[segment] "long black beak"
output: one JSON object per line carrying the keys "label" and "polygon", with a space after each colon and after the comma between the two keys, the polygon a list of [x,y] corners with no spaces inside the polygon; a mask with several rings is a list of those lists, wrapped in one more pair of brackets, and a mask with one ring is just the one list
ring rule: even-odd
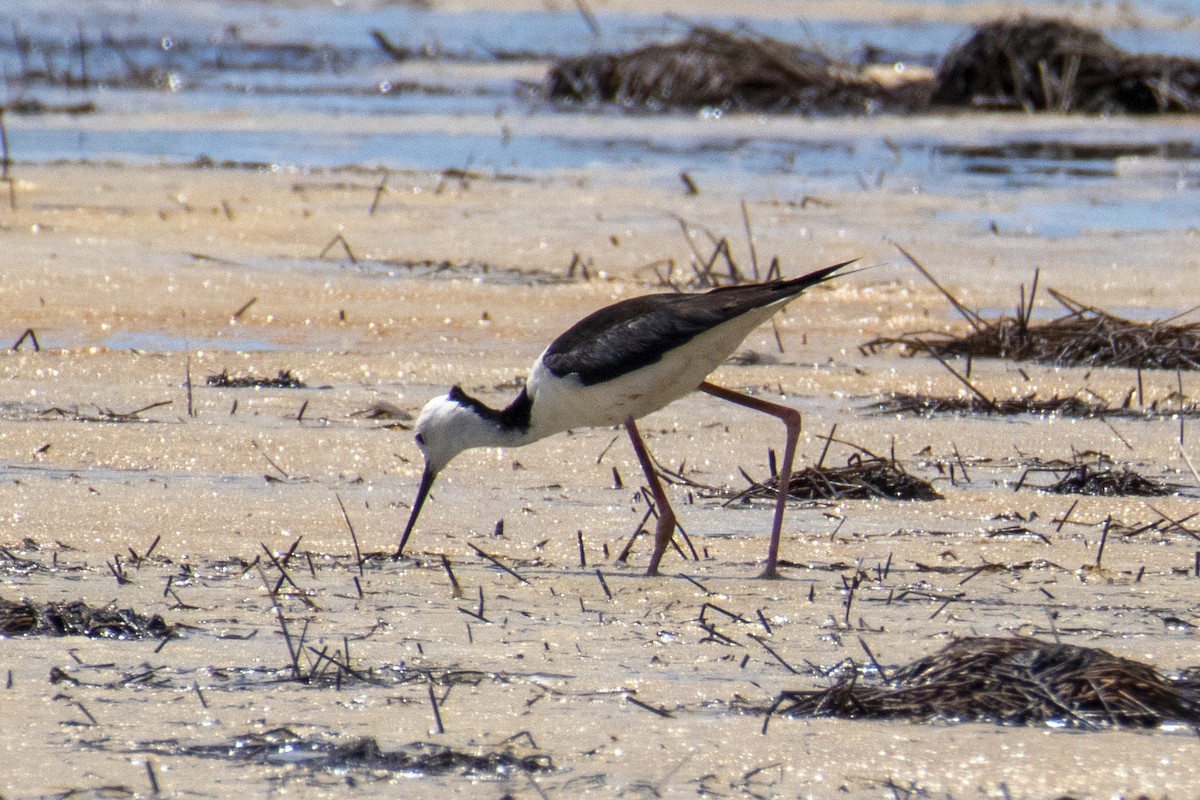
{"label": "long black beak", "polygon": [[432,486],[437,473],[427,464],[420,481],[416,497],[406,526],[396,551],[392,556],[393,560],[400,560],[408,540],[414,528],[420,512]]}

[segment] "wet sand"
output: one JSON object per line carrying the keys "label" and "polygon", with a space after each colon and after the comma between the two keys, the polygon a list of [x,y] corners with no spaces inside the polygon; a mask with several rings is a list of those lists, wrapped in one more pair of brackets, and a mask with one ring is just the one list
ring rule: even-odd
{"label": "wet sand", "polygon": [[[182,635],[167,643],[14,637],[2,644],[11,686],[0,692],[7,797],[79,791],[150,794],[147,759],[164,795],[395,796],[852,796],[1188,796],[1199,783],[1200,744],[1185,732],[1086,733],[990,726],[775,719],[763,736],[761,711],[782,690],[825,686],[818,669],[867,659],[860,640],[887,666],[930,654],[955,636],[1026,634],[1105,649],[1171,670],[1195,664],[1195,539],[1179,531],[1110,538],[1095,568],[1105,519],[1128,526],[1194,513],[1198,486],[1179,453],[1179,421],[881,417],[869,407],[888,391],[959,395],[963,386],[933,361],[858,352],[870,337],[959,325],[943,296],[906,265],[891,242],[903,243],[970,307],[1008,309],[1039,266],[1043,284],[1098,306],[1175,313],[1199,304],[1194,232],[1095,232],[1063,240],[987,233],[947,212],[1056,199],[1052,189],[974,200],[901,186],[795,194],[705,183],[694,197],[649,175],[596,170],[507,178],[393,172],[371,215],[381,174],[361,169],[303,172],[73,164],[16,167],[18,208],[0,212],[5,345],[32,328],[42,348],[0,353],[5,598],[107,604],[163,615]],[[390,561],[421,466],[404,418],[452,382],[502,405],[546,342],[583,314],[615,299],[653,290],[668,258],[683,282],[691,255],[677,218],[730,238],[739,264],[749,266],[738,199],[748,194],[760,260],[779,255],[787,275],[857,256],[871,269],[809,292],[776,320],[746,340],[758,363],[722,366],[714,381],[792,403],[805,412],[802,463],[814,464],[834,423],[838,439],[896,458],[944,492],[944,501],[793,504],[785,524],[783,581],[755,581],[770,522],[770,504],[731,505],[684,487],[671,492],[701,560],[668,556],[662,578],[643,578],[647,546],[639,540],[626,566],[613,560],[646,511],[637,494],[637,465],[620,430],[578,430],[520,450],[465,453],[438,484],[405,560]],[[372,736],[386,749],[426,740],[469,751],[503,749],[549,756],[554,769],[529,776],[415,776],[202,758],[187,749],[281,728],[341,743]],[[643,429],[656,456],[702,485],[739,488],[767,474],[767,449],[783,444],[774,422],[696,394],[646,419]],[[1012,489],[1031,462],[1101,450],[1191,495],[1165,498],[1078,498],[1068,497]],[[975,362],[973,381],[994,396],[1092,392],[1116,404],[1137,380],[1132,371]],[[293,640],[330,653],[349,644],[352,666],[373,679],[290,681],[288,648],[266,586],[281,578],[263,552],[284,553],[299,539],[280,603]],[[309,389],[209,389],[204,377],[222,372],[269,377],[290,369]],[[1175,374],[1145,374],[1145,403],[1176,391]],[[867,574],[848,612],[843,584],[859,567]],[[590,279],[566,276],[574,253],[587,263]],[[366,560],[360,572],[340,497]],[[394,420],[364,414],[386,402],[401,412]],[[844,463],[853,450],[835,444],[825,458]],[[443,732],[428,703],[432,676]],[[1200,461],[1191,426],[1184,447]],[[500,571],[476,547],[512,568]]]}

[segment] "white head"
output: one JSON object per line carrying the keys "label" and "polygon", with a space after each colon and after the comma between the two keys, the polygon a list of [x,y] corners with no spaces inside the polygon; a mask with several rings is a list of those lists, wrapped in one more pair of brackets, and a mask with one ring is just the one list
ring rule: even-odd
{"label": "white head", "polygon": [[425,458],[425,467],[405,530],[394,558],[399,558],[414,527],[420,511],[437,475],[453,458],[466,449],[507,444],[512,435],[505,432],[497,420],[498,413],[468,395],[456,386],[449,393],[434,398],[427,402],[418,417],[415,428],[415,442]]}
{"label": "white head", "polygon": [[433,398],[424,406],[418,417],[415,427],[415,442],[425,458],[426,468],[437,474],[456,456],[464,450],[490,444],[494,437],[495,424],[483,418],[473,403],[463,401],[467,396],[456,386],[450,393]]}

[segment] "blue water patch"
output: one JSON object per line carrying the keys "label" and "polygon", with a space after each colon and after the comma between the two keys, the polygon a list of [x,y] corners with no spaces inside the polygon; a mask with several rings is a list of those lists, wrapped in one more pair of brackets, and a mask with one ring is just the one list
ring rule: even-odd
{"label": "blue water patch", "polygon": [[1158,198],[1102,201],[1075,200],[1058,202],[1024,204],[1018,209],[1000,212],[945,212],[939,215],[940,219],[966,221],[974,225],[977,231],[989,231],[1001,235],[1019,235],[1050,239],[1074,238],[1084,234],[1122,235],[1161,231],[1200,230],[1200,191],[1191,189]]}
{"label": "blue water patch", "polygon": [[[1200,172],[1200,148],[1173,121],[1058,119],[1050,126],[1031,114],[1026,129],[1013,133],[1016,115],[1005,115],[1002,130],[915,121],[911,129],[888,125],[886,139],[864,118],[823,125],[727,123],[716,113],[626,116],[617,111],[565,112],[544,100],[537,85],[551,56],[624,50],[685,35],[691,25],[707,25],[812,46],[837,58],[931,65],[971,28],[906,13],[916,0],[895,3],[896,12],[874,20],[741,19],[736,15],[695,17],[596,12],[597,35],[573,3],[547,10],[447,12],[417,4],[352,2],[298,4],[221,0],[163,4],[132,0],[36,0],[6,7],[0,18],[0,66],[6,74],[7,100],[33,99],[48,105],[95,104],[95,114],[7,115],[10,154],[18,163],[63,160],[250,166],[295,170],[352,166],[424,170],[455,168],[523,174],[604,166],[614,175],[631,168],[677,184],[682,170],[705,182],[704,192],[760,193],[886,187],[953,194],[1018,193],[1024,188],[1088,188],[1122,180],[1119,160],[1132,155],[1162,159],[1186,177]],[[977,225],[1003,232],[1059,237],[1094,230],[1192,229],[1198,204],[1189,189],[1150,200],[1030,206],[1014,212],[978,216]],[[1135,13],[1127,25],[1104,33],[1127,50],[1200,56],[1200,37],[1194,25],[1138,25]],[[1175,14],[1184,22],[1200,10],[1200,2],[1162,1],[1143,5],[1148,13]],[[397,63],[376,43],[375,34],[414,57]],[[1059,4],[1033,2],[1029,8],[1055,13]]]}

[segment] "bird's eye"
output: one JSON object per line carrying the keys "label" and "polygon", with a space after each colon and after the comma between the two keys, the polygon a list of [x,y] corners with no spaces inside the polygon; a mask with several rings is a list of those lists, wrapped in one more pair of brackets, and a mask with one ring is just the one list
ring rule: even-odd
{"label": "bird's eye", "polygon": [[425,442],[423,434],[417,432],[414,437],[415,443],[419,446],[424,446]]}

